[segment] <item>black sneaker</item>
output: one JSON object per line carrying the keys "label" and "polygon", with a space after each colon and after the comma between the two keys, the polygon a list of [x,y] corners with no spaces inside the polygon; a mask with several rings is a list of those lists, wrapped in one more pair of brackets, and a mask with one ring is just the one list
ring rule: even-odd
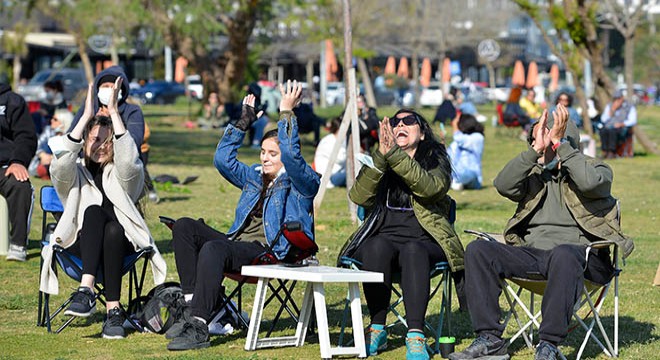
{"label": "black sneaker", "polygon": [[493,360],[505,360],[509,359],[509,355],[507,354],[508,342],[502,339],[495,341],[489,340],[485,335],[479,335],[467,349],[460,352],[456,352],[449,354],[448,358],[451,360],[466,360],[470,359]]}
{"label": "black sneaker", "polygon": [[124,312],[118,307],[109,310],[106,320],[103,325],[102,332],[102,337],[106,339],[122,339],[126,337],[126,332],[123,326],[126,319]]}
{"label": "black sneaker", "polygon": [[191,316],[191,312],[190,303],[185,301],[182,296],[180,299],[177,299],[177,304],[175,313],[173,314],[174,320],[174,324],[166,331],[165,335],[166,339],[172,339],[178,337],[182,333],[184,324]]}
{"label": "black sneaker", "polygon": [[79,287],[71,296],[72,301],[67,309],[64,313],[66,315],[82,317],[88,317],[96,311],[96,297],[92,289],[85,287]]}
{"label": "black sneaker", "polygon": [[559,352],[558,348],[554,345],[546,341],[541,341],[537,346],[534,359],[537,360],[556,360],[559,356]]}
{"label": "black sneaker", "polygon": [[167,350],[186,350],[204,348],[210,346],[208,328],[206,324],[198,319],[193,317],[191,317],[183,323],[181,332],[177,337],[173,338],[167,346]]}

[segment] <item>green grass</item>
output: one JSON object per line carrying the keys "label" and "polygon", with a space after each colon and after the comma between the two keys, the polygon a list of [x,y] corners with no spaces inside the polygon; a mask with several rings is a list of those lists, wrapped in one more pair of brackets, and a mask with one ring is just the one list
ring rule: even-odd
{"label": "green grass", "polygon": [[[0,358],[5,359],[247,359],[303,359],[319,357],[318,339],[315,335],[309,336],[304,347],[261,350],[252,353],[243,351],[245,332],[241,331],[229,336],[212,337],[212,347],[203,350],[180,353],[167,352],[164,336],[132,333],[124,341],[107,341],[100,338],[102,316],[98,314],[87,320],[75,320],[72,326],[59,335],[48,334],[44,328],[36,327],[39,257],[38,241],[41,237],[41,212],[36,201],[30,236],[29,262],[24,263],[0,262]],[[152,176],[165,173],[183,178],[189,175],[200,175],[196,182],[186,185],[159,186],[160,204],[148,204],[146,215],[152,233],[169,266],[167,280],[177,281],[169,230],[158,222],[158,215],[201,217],[217,229],[226,230],[230,226],[239,192],[221,177],[213,167],[212,158],[220,133],[185,129],[183,124],[188,118],[187,103],[175,106],[146,107],[145,112],[152,130],[150,168]],[[635,239],[636,250],[628,260],[621,279],[620,357],[624,359],[656,359],[660,350],[660,288],[654,288],[651,284],[660,256],[658,219],[660,207],[660,168],[657,156],[648,155],[636,144],[636,158],[609,161],[615,172],[613,192],[621,201],[624,231]],[[526,145],[517,138],[517,131],[487,127],[486,148],[483,161],[485,189],[478,191],[451,192],[458,203],[457,229],[465,245],[472,239],[461,232],[467,228],[488,231],[500,231],[514,210],[514,204],[498,195],[492,185],[492,180],[505,163]],[[333,265],[338,251],[348,235],[355,229],[347,213],[347,197],[344,189],[330,189],[317,215],[317,240],[320,246],[319,258],[323,264]],[[337,338],[346,287],[341,285],[327,286],[332,340]],[[473,338],[468,315],[457,311],[457,304],[454,298],[453,327],[458,349],[465,348]],[[660,108],[639,108],[640,125],[654,142],[660,141]],[[390,349],[378,356],[383,359],[401,359],[404,355],[403,329],[399,326],[390,337]],[[53,303],[61,303],[76,284],[66,277],[60,277],[61,294],[52,298]],[[532,359],[534,353],[518,341],[510,350],[517,359]],[[580,330],[571,335],[563,349],[569,358],[574,357]],[[257,151],[246,148],[240,150],[240,159],[250,163],[258,161]],[[303,153],[309,162],[313,156],[310,133],[303,140]],[[611,296],[603,310],[606,327],[612,323]],[[605,358],[595,346],[589,345],[585,358]],[[287,322],[277,335],[290,335],[295,331],[292,322]],[[248,286],[244,307],[250,311],[254,287]],[[435,298],[428,309],[434,320],[440,303]],[[342,109],[330,108],[321,112],[322,116],[337,115]],[[494,112],[493,106],[481,109],[489,118]],[[380,115],[393,114],[395,109],[388,108],[379,110]],[[37,190],[47,182],[36,180],[32,182]],[[430,119],[433,114],[433,110],[424,108],[423,113]],[[298,287],[295,295],[300,301],[303,287]],[[190,112],[195,113],[199,104],[193,104]],[[149,274],[146,289],[153,285]]]}

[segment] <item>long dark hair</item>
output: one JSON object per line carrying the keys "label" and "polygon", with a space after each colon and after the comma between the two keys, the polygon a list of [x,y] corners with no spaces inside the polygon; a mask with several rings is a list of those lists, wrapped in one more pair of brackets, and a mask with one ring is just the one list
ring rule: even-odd
{"label": "long dark hair", "polygon": [[[423,139],[419,143],[413,159],[418,162],[422,168],[428,171],[435,168],[439,168],[445,178],[446,183],[450,181],[451,165],[445,146],[438,141],[426,119],[420,114],[412,109],[402,108],[393,115],[395,118],[398,114],[405,113],[410,113],[417,119]],[[386,181],[382,182],[386,188],[381,190],[389,192],[389,201],[394,204],[409,204],[410,190],[400,177],[390,170],[385,175]]]}
{"label": "long dark hair", "polygon": [[476,132],[479,133],[484,134],[484,128],[482,124],[478,122],[474,116],[470,114],[461,114],[458,123],[458,128],[462,133],[467,134],[471,134]]}

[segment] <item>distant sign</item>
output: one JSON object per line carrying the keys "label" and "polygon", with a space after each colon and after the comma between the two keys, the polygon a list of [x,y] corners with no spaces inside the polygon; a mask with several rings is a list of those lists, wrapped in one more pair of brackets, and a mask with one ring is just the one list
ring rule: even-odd
{"label": "distant sign", "polygon": [[91,49],[99,53],[107,53],[111,45],[112,41],[111,37],[107,35],[93,35],[88,38],[88,43]]}
{"label": "distant sign", "polygon": [[489,62],[495,61],[499,57],[500,53],[500,46],[495,40],[491,39],[486,39],[481,41],[478,45],[478,53],[480,57]]}

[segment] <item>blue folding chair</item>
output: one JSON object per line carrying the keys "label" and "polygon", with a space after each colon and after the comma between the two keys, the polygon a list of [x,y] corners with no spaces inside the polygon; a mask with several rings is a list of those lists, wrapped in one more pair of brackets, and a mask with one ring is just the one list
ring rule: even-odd
{"label": "blue folding chair", "polygon": [[[142,294],[148,261],[154,251],[150,246],[124,257],[122,268],[122,275],[129,273],[128,309],[136,309],[135,302]],[[55,190],[52,186],[42,186],[40,202],[43,211],[42,230],[42,247],[49,244],[49,238],[57,223],[47,223],[48,213],[57,221],[64,209]],[[67,276],[80,283],[82,277],[82,260],[59,245],[53,243],[53,267],[56,272],[58,265]],[[52,322],[72,301],[71,296],[51,314],[50,309],[50,295],[39,290],[37,326],[43,326],[47,328],[48,332],[52,332],[51,326]],[[103,274],[100,270],[96,275],[96,298],[105,306],[103,280]],[[54,333],[59,333],[67,327],[76,317],[70,316]],[[138,274],[136,264],[141,259],[145,259]],[[135,329],[141,330],[140,326],[127,316]],[[124,307],[120,305],[124,311]]]}
{"label": "blue folding chair", "polygon": [[[427,343],[427,346],[432,353],[440,353],[440,337],[448,336],[452,333],[450,320],[451,314],[452,290],[451,292],[452,279],[450,265],[445,261],[441,261],[433,265],[430,271],[431,280],[439,276],[439,282],[432,288],[428,299],[433,299],[441,287],[442,293],[439,317],[437,325],[435,327],[426,320],[424,326],[435,340],[434,346],[431,348]],[[396,287],[392,287],[392,291],[397,299],[388,306],[388,313],[392,313],[396,317],[396,321],[385,326],[386,330],[401,323],[404,327],[408,327],[405,317],[399,312],[397,308],[404,301],[403,294]],[[349,303],[347,298],[342,316],[339,340],[340,346],[350,346],[352,341],[345,343],[343,341],[349,307]],[[355,259],[344,256],[339,259],[339,265],[346,268],[358,270],[362,268],[362,263]],[[455,200],[451,199],[449,214],[449,218],[450,224],[454,224],[456,216],[456,204]],[[393,284],[400,284],[401,272],[394,272],[392,280]],[[446,332],[443,332],[446,326]]]}

